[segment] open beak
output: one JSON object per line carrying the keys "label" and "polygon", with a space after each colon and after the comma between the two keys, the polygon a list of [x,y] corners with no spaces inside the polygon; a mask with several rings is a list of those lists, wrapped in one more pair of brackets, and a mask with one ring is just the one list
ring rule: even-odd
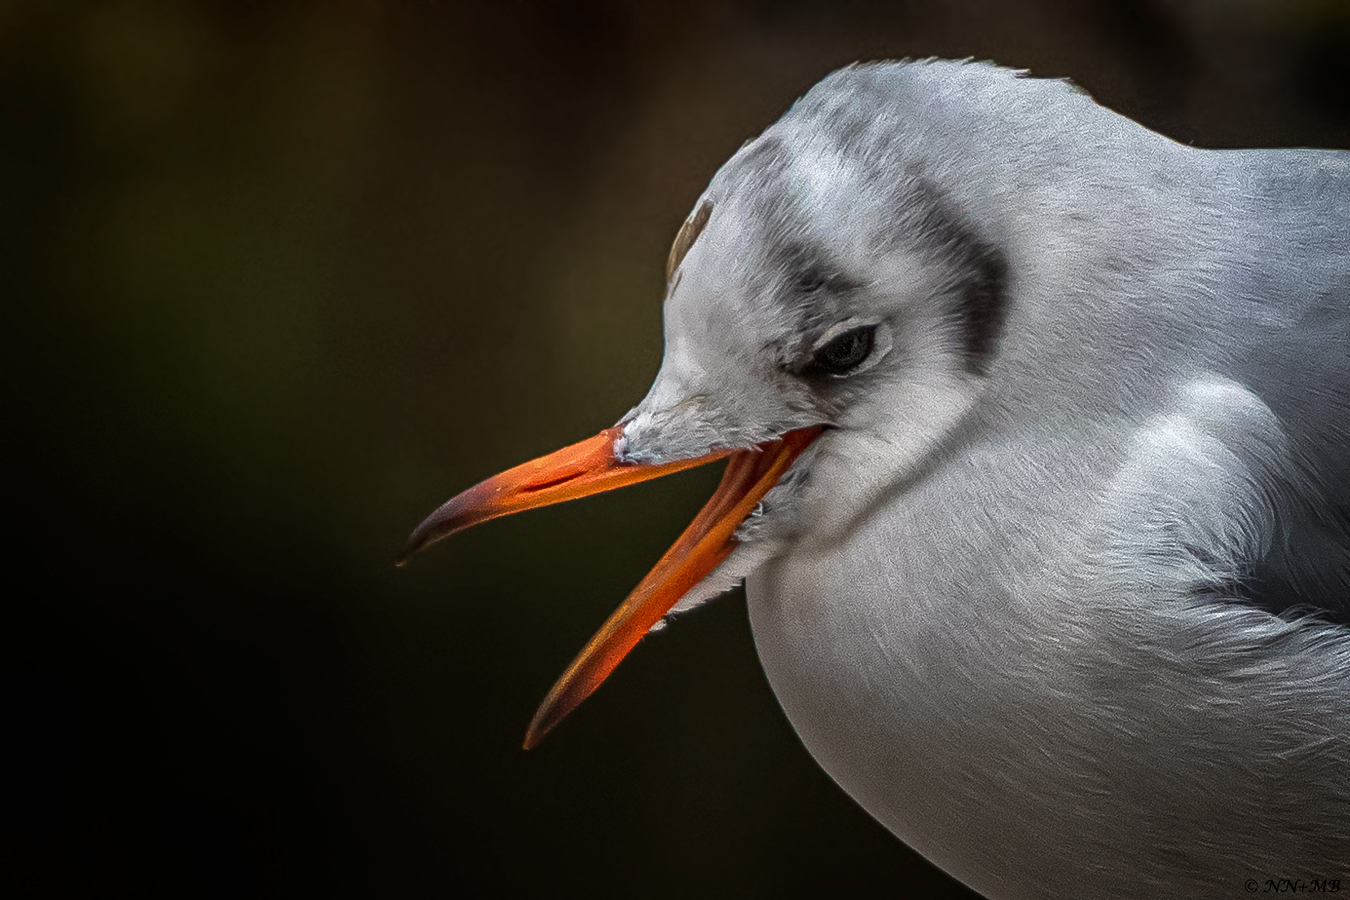
{"label": "open beak", "polygon": [[690,590],[729,555],[736,545],[734,531],[823,429],[820,425],[792,431],[775,440],[744,450],[717,450],[701,457],[662,464],[625,463],[614,456],[614,443],[623,433],[618,425],[593,437],[490,478],[446,502],[412,532],[398,565],[423,548],[470,526],[505,515],[607,491],[730,457],[720,486],[687,529],[625,601],[615,610],[553,686],[528,728],[524,746],[529,749],[598,687],[648,630]]}

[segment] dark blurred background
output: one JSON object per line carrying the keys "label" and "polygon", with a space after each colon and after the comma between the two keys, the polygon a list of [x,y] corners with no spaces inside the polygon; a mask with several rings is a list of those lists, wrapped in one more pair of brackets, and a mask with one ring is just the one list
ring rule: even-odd
{"label": "dark blurred background", "polygon": [[961,889],[875,825],[810,760],[777,707],[756,661],[741,594],[733,594],[642,644],[608,684],[534,752],[519,749],[526,723],[557,674],[699,508],[718,476],[705,470],[474,529],[397,571],[391,561],[410,528],[443,499],[491,473],[606,428],[641,397],[659,365],[663,263],[674,232],[716,167],[828,71],[854,60],[929,55],[985,58],[1078,82],[1105,104],[1181,141],[1207,146],[1350,145],[1350,3],[1339,0],[772,2],[389,3],[131,2],[89,5],[0,1],[0,257],[11,519],[10,660],[7,881],[37,895],[79,888],[180,896],[329,895],[438,896],[465,889],[492,896],[966,896]]}

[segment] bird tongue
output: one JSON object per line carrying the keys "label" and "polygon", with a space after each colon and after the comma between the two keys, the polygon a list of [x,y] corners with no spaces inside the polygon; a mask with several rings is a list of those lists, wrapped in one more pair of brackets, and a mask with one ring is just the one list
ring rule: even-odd
{"label": "bird tongue", "polygon": [[733,533],[823,428],[816,426],[789,432],[779,439],[745,450],[716,450],[704,456],[662,464],[625,463],[614,456],[614,444],[623,432],[618,425],[593,437],[490,478],[444,503],[413,531],[398,565],[423,548],[470,526],[504,515],[616,489],[730,456],[719,488],[686,530],[582,650],[547,695],[527,730],[525,746],[528,750],[599,686],[637,642],[675,603],[724,560],[737,545]]}

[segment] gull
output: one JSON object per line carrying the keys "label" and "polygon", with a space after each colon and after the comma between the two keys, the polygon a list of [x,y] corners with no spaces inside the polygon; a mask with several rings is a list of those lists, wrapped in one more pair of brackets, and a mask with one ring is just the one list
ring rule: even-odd
{"label": "gull", "polygon": [[828,774],[886,829],[988,898],[1232,897],[1288,882],[1350,889],[1350,425],[1350,153],[1312,150],[1207,151],[1179,144],[1101,106],[1073,85],[983,63],[930,61],[855,65],[828,76],[718,170],[676,238],[666,273],[663,365],[642,403],[601,434],[483,482],[441,506],[412,534],[404,557],[473,523],[726,459],[723,482],[694,522],[567,669],[528,728],[528,748],[590,694],[644,635],[679,613],[744,582],[754,640],[771,687],[805,747]]}

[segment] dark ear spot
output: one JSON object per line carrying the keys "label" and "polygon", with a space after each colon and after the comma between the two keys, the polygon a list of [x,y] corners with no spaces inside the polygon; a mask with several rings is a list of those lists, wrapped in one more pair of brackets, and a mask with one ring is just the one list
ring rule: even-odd
{"label": "dark ear spot", "polygon": [[970,279],[965,286],[958,301],[967,367],[973,374],[984,375],[993,356],[1006,311],[1006,293],[1007,267],[1005,259],[995,247],[985,245],[979,247],[970,260]]}
{"label": "dark ear spot", "polygon": [[669,254],[666,273],[666,281],[669,282],[682,261],[707,224],[713,208],[712,202],[705,200],[693,214],[684,223],[678,232]]}
{"label": "dark ear spot", "polygon": [[901,208],[919,211],[909,228],[910,232],[922,237],[921,250],[926,246],[931,259],[947,262],[960,281],[947,314],[960,337],[964,368],[973,375],[985,375],[997,351],[998,341],[1007,312],[1008,264],[1000,247],[980,237],[977,231],[955,213],[954,208],[932,183],[922,181],[907,187],[908,193],[901,198]]}

